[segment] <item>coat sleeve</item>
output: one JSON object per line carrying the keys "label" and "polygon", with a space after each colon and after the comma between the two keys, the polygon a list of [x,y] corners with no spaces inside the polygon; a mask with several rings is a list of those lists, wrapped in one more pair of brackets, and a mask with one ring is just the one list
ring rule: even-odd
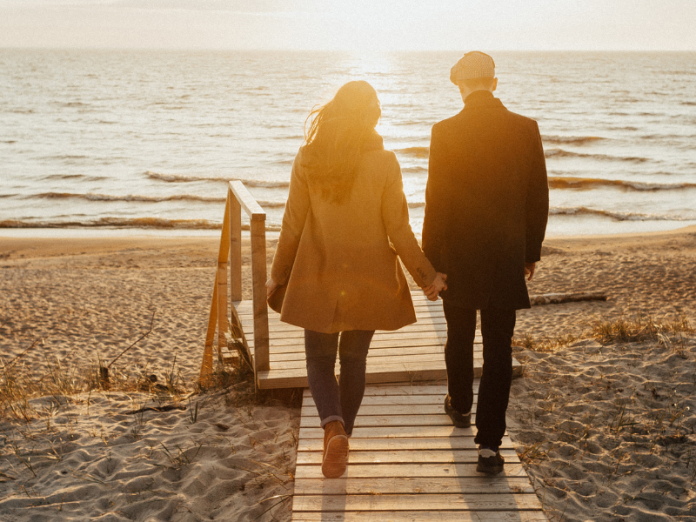
{"label": "coat sleeve", "polygon": [[422,235],[423,251],[437,271],[444,272],[442,256],[442,250],[446,239],[447,217],[447,189],[446,185],[447,173],[447,162],[444,142],[439,136],[437,124],[432,130],[430,149],[428,175],[425,198],[425,211]]}
{"label": "coat sleeve", "polygon": [[284,285],[288,282],[300,242],[310,204],[308,184],[304,170],[301,166],[301,150],[295,158],[292,169],[289,192],[276,251],[274,257],[271,270],[271,277],[277,284]]}
{"label": "coat sleeve", "polygon": [[436,277],[436,273],[432,265],[423,253],[410,226],[407,200],[404,194],[402,176],[398,160],[394,157],[393,165],[388,174],[385,189],[382,196],[382,216],[388,236],[405,266],[418,285],[422,288],[430,285]]}
{"label": "coat sleeve", "polygon": [[541,257],[541,249],[545,234],[548,219],[549,207],[549,194],[546,165],[541,137],[539,132],[538,125],[534,121],[534,130],[532,154],[526,205],[526,247],[525,262],[530,263],[539,261]]}

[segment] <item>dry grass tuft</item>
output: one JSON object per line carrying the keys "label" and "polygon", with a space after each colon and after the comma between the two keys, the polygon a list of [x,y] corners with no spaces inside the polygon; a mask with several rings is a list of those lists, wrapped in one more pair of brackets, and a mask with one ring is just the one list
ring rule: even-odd
{"label": "dry grass tuft", "polygon": [[538,353],[552,353],[581,339],[594,339],[603,344],[650,341],[658,341],[663,344],[668,345],[672,344],[673,338],[685,334],[694,334],[696,330],[691,325],[687,317],[681,316],[677,318],[671,317],[666,317],[659,321],[650,316],[638,316],[630,318],[622,316],[617,319],[611,320],[606,320],[599,318],[589,324],[589,328],[579,335],[568,334],[555,337],[542,337],[538,338],[528,332],[513,340],[513,346],[521,347]]}
{"label": "dry grass tuft", "polygon": [[654,319],[650,315],[631,318],[622,316],[613,321],[598,319],[591,327],[591,335],[604,344],[619,342],[635,342],[660,340],[662,335],[676,335],[680,333],[694,333],[695,331],[685,316],[677,318],[666,318],[660,321]]}

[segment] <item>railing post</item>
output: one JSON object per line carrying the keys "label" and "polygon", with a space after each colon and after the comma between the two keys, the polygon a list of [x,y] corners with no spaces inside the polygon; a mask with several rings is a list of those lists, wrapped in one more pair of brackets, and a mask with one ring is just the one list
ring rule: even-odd
{"label": "railing post", "polygon": [[230,298],[233,303],[242,300],[242,228],[241,213],[242,207],[232,191],[231,186],[228,186],[228,196],[229,206],[228,210],[229,228],[229,236],[230,252],[229,256],[230,268]]}
{"label": "railing post", "polygon": [[227,301],[228,297],[227,265],[230,250],[229,241],[229,232],[230,228],[229,215],[229,209],[231,205],[232,194],[228,192],[228,197],[226,202],[225,213],[218,256],[218,266],[216,279],[217,283],[217,309],[218,331],[218,340],[217,347],[219,362],[223,364],[222,348],[227,346],[227,334],[229,330]]}
{"label": "railing post", "polygon": [[253,291],[254,326],[254,352],[255,372],[258,376],[258,371],[265,371],[270,369],[269,356],[269,336],[268,313],[265,284],[267,279],[266,258],[265,214],[251,216],[252,277]]}

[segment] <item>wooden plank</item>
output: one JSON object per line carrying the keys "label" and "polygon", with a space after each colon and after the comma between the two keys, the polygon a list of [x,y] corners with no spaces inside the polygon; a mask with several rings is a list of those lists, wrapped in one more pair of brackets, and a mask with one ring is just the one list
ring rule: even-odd
{"label": "wooden plank", "polygon": [[[366,383],[370,385],[389,383],[409,383],[438,381],[446,379],[446,371],[444,361],[440,364],[434,363],[424,363],[393,365],[383,365],[376,367],[367,366]],[[259,387],[263,389],[304,388],[308,386],[306,373],[305,369],[295,369],[291,370],[272,370],[260,372],[258,376]],[[522,371],[522,367],[518,361],[513,360],[513,377],[519,376]],[[474,376],[478,379],[481,375],[481,366],[476,365],[474,369]]]}
{"label": "wooden plank", "polygon": [[[430,384],[428,385],[402,385],[398,386],[392,385],[382,385],[384,386],[375,385],[367,387],[364,396],[385,396],[408,395],[426,395],[430,394],[439,395],[443,395],[447,393],[447,388],[446,384]],[[476,393],[478,389],[478,381],[474,381],[474,388]],[[306,390],[303,396],[311,396],[310,390]]]}
{"label": "wooden plank", "polygon": [[230,297],[232,302],[242,301],[242,233],[241,206],[231,189],[228,186],[228,192],[229,208],[228,212],[229,226],[229,238],[230,252],[229,256],[230,274]]}
{"label": "wooden plank", "polygon": [[423,522],[548,522],[542,511],[514,511],[477,512],[455,511],[431,511],[427,512],[417,511],[407,511],[393,512],[385,511],[335,512],[310,512],[294,513],[291,522]]}
{"label": "wooden plank", "polygon": [[265,223],[265,218],[251,222],[252,275],[254,314],[254,355],[255,369],[258,383],[259,372],[270,370],[269,351],[269,334],[268,311],[266,300],[266,281],[267,277],[266,256]]}
{"label": "wooden plank", "polygon": [[[444,369],[445,365],[444,357],[442,353],[427,354],[403,356],[393,354],[377,357],[367,357],[367,364],[368,369],[379,367],[394,366],[405,364],[436,363],[441,364]],[[307,366],[304,358],[303,359],[282,361],[277,367],[281,367],[285,370],[298,369],[303,369]],[[483,358],[474,356],[474,362],[480,365],[483,363]],[[338,371],[340,361],[336,360],[337,369]],[[272,357],[270,361],[275,361]]]}
{"label": "wooden plank", "polygon": [[[451,423],[447,425],[411,426],[371,427],[356,427],[353,431],[351,438],[351,444],[354,439],[365,438],[430,438],[463,436],[468,437],[475,437],[477,430],[475,424],[468,428],[456,428]],[[323,429],[319,427],[302,427],[300,430],[300,439],[323,439]]]}
{"label": "wooden plank", "polygon": [[229,183],[229,187],[242,207],[250,218],[252,222],[255,221],[265,221],[267,215],[249,192],[241,181],[236,180]]}
{"label": "wooden plank", "polygon": [[[383,464],[379,465],[365,464],[356,464],[348,466],[346,472],[341,479],[360,478],[386,478],[391,479],[395,477],[407,478],[442,477],[456,477],[460,478],[473,477],[482,477],[476,470],[476,464],[470,463],[409,463],[407,464]],[[314,479],[323,477],[320,466],[316,465],[311,466],[298,466],[295,473],[296,479]],[[505,466],[503,472],[497,476],[501,477],[527,477],[526,472],[521,464],[514,463]]]}
{"label": "wooden plank", "polygon": [[[403,357],[410,356],[432,354],[437,354],[441,359],[444,355],[443,347],[439,345],[432,346],[398,347],[379,348],[371,347],[367,357],[374,360],[381,357],[388,357],[397,354]],[[271,343],[270,354],[271,363],[277,362],[282,363],[286,361],[305,361],[305,356],[304,351],[283,352],[279,353],[275,352]],[[474,348],[474,353],[482,353],[482,349],[478,349],[476,344]]]}
{"label": "wooden plank", "polygon": [[[400,416],[417,415],[428,415],[439,414],[444,411],[442,397],[438,397],[437,404],[404,404],[382,405],[373,405],[369,404],[364,401],[359,410],[359,416],[373,416],[396,415]],[[317,413],[316,407],[312,403],[311,405],[303,406],[301,410],[301,415],[305,418],[314,418]],[[476,401],[472,408],[472,413],[476,413]]]}
{"label": "wooden plank", "polygon": [[[361,451],[351,448],[349,454],[349,465],[360,464],[380,464],[433,463],[476,463],[478,459],[478,449],[453,450],[424,450],[416,449],[408,451],[399,450],[395,451]],[[322,452],[302,452],[297,455],[297,466],[306,465],[321,465],[322,459]],[[520,461],[514,449],[501,449],[500,453],[504,457],[506,465],[510,463],[519,463]]]}
{"label": "wooden plank", "polygon": [[481,475],[464,480],[457,477],[427,478],[416,477],[412,478],[395,477],[387,481],[373,478],[356,478],[328,480],[316,479],[296,479],[294,487],[294,495],[356,495],[361,494],[376,495],[399,494],[440,494],[444,493],[475,494],[535,493],[527,477],[485,476]]}
{"label": "wooden plank", "polygon": [[[444,396],[447,392],[447,388],[446,384],[438,385],[429,384],[427,385],[406,385],[402,386],[392,385],[374,385],[366,387],[364,395],[363,404],[396,404],[413,403],[410,401],[418,401],[414,403],[442,403]],[[304,405],[312,404],[311,400],[312,396],[309,389],[303,390]],[[475,395],[478,395],[479,381],[475,380],[472,387]],[[399,396],[408,396],[408,398],[402,398]]]}
{"label": "wooden plank", "polygon": [[[427,415],[358,415],[355,422],[355,427],[377,427],[416,426],[452,426],[452,422],[449,416],[441,412],[442,413]],[[319,426],[319,416],[313,417],[302,417],[299,427],[304,427]]]}
{"label": "wooden plank", "polygon": [[[378,438],[350,438],[350,451],[376,451],[417,450],[421,451],[449,449],[478,449],[472,436],[453,436],[448,437]],[[323,439],[301,439],[298,445],[298,452],[314,451],[323,452]],[[514,449],[515,445],[508,436],[502,438],[501,449]]]}
{"label": "wooden plank", "polygon": [[[434,346],[442,349],[444,346],[444,338],[433,336],[432,338],[412,337],[404,337],[393,340],[385,340],[380,336],[376,335],[370,345],[370,350],[385,348],[390,348],[397,349],[405,347],[417,347]],[[276,338],[272,338],[270,345],[274,353],[291,353],[304,352],[304,341],[300,338],[296,339],[292,342],[282,343]],[[474,345],[474,350],[482,351],[482,344],[477,342]]]}
{"label": "wooden plank", "polygon": [[[428,331],[428,326],[437,327],[432,330],[447,332],[447,323],[444,317],[425,317],[418,315],[418,319],[415,323],[407,325],[397,330],[378,330],[381,332],[415,332]],[[279,332],[305,333],[301,327],[282,322],[278,317],[269,317],[268,323],[273,330]],[[246,315],[240,315],[239,318],[241,319],[244,326],[252,326],[253,317]]]}
{"label": "wooden plank", "polygon": [[199,379],[202,386],[208,386],[212,383],[213,359],[213,347],[215,336],[215,332],[217,320],[217,273],[214,284],[213,291],[206,334],[206,338],[202,360]]}
{"label": "wooden plank", "polygon": [[337,511],[409,511],[413,510],[426,511],[436,511],[444,509],[451,511],[484,511],[519,510],[542,510],[541,504],[535,494],[502,494],[498,495],[484,494],[416,494],[408,495],[295,495],[293,501],[293,512],[312,511],[316,512]]}

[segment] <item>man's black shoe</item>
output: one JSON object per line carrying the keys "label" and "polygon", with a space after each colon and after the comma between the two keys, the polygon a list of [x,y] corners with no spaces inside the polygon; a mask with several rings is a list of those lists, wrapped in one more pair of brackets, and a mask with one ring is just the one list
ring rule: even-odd
{"label": "man's black shoe", "polygon": [[462,428],[467,428],[471,426],[471,411],[465,414],[463,414],[458,411],[451,405],[451,401],[449,395],[446,395],[444,402],[444,408],[445,412],[451,419],[455,427]]}
{"label": "man's black shoe", "polygon": [[494,450],[483,447],[479,449],[478,461],[476,470],[481,473],[492,474],[497,474],[503,471],[504,463],[504,459],[498,450]]}

